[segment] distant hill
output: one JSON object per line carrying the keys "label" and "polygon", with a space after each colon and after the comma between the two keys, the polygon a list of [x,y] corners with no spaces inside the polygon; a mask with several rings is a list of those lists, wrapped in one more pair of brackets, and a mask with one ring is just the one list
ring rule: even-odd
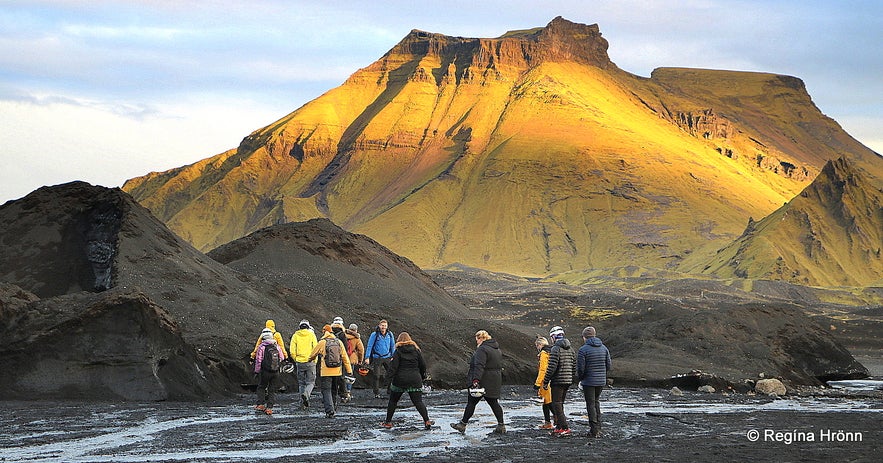
{"label": "distant hill", "polygon": [[804,190],[830,159],[845,158],[875,188],[883,186],[883,159],[848,135],[816,107],[799,78],[763,73],[660,67],[647,79],[620,70],[607,55],[608,44],[597,25],[580,25],[558,17],[544,27],[511,32],[498,38],[464,38],[414,30],[374,63],[353,73],[345,82],[279,120],[246,136],[238,147],[187,166],[128,180],[123,188],[197,249],[208,250],[269,225],[325,216],[350,231],[366,235],[425,269],[458,263],[499,272],[538,276],[577,270],[618,267],[625,262],[642,267],[675,270],[715,256],[715,252],[739,237],[750,217],[760,221]]}

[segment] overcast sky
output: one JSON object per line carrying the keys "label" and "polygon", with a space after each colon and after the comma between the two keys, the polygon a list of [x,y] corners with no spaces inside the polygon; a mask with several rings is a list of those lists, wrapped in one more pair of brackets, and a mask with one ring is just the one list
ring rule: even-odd
{"label": "overcast sky", "polygon": [[203,1],[76,1],[2,0],[0,10],[0,204],[43,186],[78,180],[111,187],[120,186],[126,179],[189,164],[237,146],[244,136],[267,125],[342,82],[353,72],[374,62],[413,29],[467,37],[497,37],[510,30],[544,26],[556,16],[584,24],[597,23],[610,44],[609,56],[621,69],[647,77],[655,67],[676,66],[771,72],[801,77],[819,109],[840,123],[848,133],[878,152],[883,152],[883,1],[672,0],[668,1],[611,0],[455,1]]}

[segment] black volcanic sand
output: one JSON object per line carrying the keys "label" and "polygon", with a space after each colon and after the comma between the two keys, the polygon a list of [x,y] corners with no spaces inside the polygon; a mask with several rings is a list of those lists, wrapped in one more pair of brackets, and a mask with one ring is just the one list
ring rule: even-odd
{"label": "black volcanic sand", "polygon": [[[0,461],[74,462],[79,461],[237,462],[246,461],[348,462],[353,461],[543,461],[551,457],[568,461],[734,461],[766,459],[773,461],[878,461],[883,434],[883,397],[879,391],[856,395],[790,397],[776,400],[760,396],[690,393],[678,397],[659,389],[606,389],[602,396],[603,436],[599,439],[588,438],[584,404],[573,390],[566,405],[574,435],[558,439],[537,428],[541,421],[540,407],[530,399],[533,391],[526,387],[506,387],[502,401],[508,433],[502,436],[491,433],[495,420],[486,404],[481,403],[464,436],[449,427],[462,413],[464,393],[453,391],[433,391],[425,396],[431,416],[437,422],[431,431],[423,431],[418,415],[405,397],[395,417],[393,430],[380,429],[386,400],[369,398],[370,391],[356,390],[354,402],[341,407],[336,418],[326,419],[317,406],[321,399],[315,394],[311,411],[296,410],[292,394],[280,394],[274,417],[253,413],[251,394],[230,401],[201,404],[167,402],[112,404],[33,402],[4,402],[0,423]],[[759,433],[756,442],[750,439],[754,430]]]}

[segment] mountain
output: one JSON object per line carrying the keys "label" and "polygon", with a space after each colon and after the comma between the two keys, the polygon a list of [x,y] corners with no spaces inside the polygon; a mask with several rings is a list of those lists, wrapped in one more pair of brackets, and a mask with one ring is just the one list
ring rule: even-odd
{"label": "mountain", "polygon": [[883,280],[883,191],[843,157],[827,163],[816,179],[794,199],[758,222],[750,221],[742,236],[729,245],[721,249],[714,258],[696,268],[697,273],[707,273],[726,278],[775,279],[815,286],[856,286],[879,285]]}
{"label": "mountain", "polygon": [[870,186],[881,186],[883,159],[850,137],[814,105],[801,79],[774,74],[661,67],[646,79],[621,70],[610,59],[599,26],[577,24],[558,17],[542,28],[511,32],[497,38],[463,38],[414,30],[375,63],[355,72],[345,82],[279,120],[246,136],[238,147],[187,166],[128,180],[123,188],[197,249],[208,250],[269,225],[325,217],[347,230],[366,235],[425,269],[457,263],[498,272],[537,276],[583,269],[630,265],[671,270],[713,254],[740,236],[750,218],[765,218],[806,188],[828,161],[842,157],[864,173]]}

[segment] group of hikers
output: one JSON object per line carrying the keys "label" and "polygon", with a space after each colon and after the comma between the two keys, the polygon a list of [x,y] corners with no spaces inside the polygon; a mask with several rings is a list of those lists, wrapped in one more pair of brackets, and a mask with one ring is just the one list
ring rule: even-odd
{"label": "group of hikers", "polygon": [[[388,394],[387,413],[381,427],[393,428],[392,419],[400,399],[406,393],[423,420],[424,428],[429,430],[434,424],[423,401],[424,382],[427,378],[426,364],[420,348],[406,331],[394,336],[386,319],[380,321],[364,345],[355,323],[345,329],[342,317],[335,317],[331,323],[324,326],[318,335],[307,320],[301,320],[298,329],[291,337],[287,352],[281,334],[277,331],[273,320],[267,320],[251,354],[254,372],[259,378],[257,389],[258,398],[257,411],[272,415],[281,371],[296,373],[302,411],[309,408],[309,399],[318,379],[326,418],[333,418],[339,402],[349,403],[356,371],[370,382],[375,398],[381,398],[381,383]],[[611,367],[610,353],[590,325],[582,330],[583,345],[576,350],[566,337],[562,327],[556,326],[549,331],[550,341],[538,335],[534,344],[538,352],[538,366],[534,389],[542,400],[543,422],[539,429],[551,430],[552,436],[563,437],[571,434],[564,406],[568,390],[575,381],[583,393],[589,418],[591,437],[600,437],[600,395],[607,382],[607,372]],[[475,333],[476,347],[469,364],[467,402],[461,419],[450,427],[464,434],[477,405],[483,400],[488,403],[497,421],[494,433],[506,433],[503,410],[499,402],[502,386],[502,353],[496,340],[485,329]]]}

